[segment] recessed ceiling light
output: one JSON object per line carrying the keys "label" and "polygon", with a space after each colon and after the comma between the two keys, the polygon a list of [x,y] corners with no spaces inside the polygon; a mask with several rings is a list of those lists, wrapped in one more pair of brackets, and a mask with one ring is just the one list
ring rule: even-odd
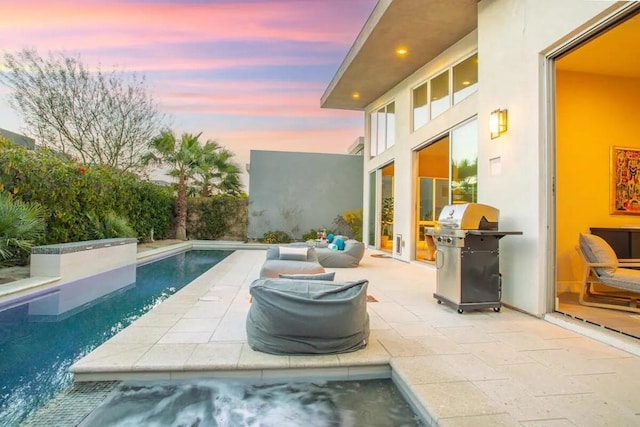
{"label": "recessed ceiling light", "polygon": [[400,47],[396,49],[396,54],[399,56],[403,56],[407,54],[408,52],[407,48],[405,47]]}
{"label": "recessed ceiling light", "polygon": [[357,92],[353,92],[351,96],[351,97],[353,97],[351,98],[356,100],[360,98],[360,94]]}
{"label": "recessed ceiling light", "polygon": [[462,82],[462,85],[466,86],[470,84],[471,82],[466,80]]}

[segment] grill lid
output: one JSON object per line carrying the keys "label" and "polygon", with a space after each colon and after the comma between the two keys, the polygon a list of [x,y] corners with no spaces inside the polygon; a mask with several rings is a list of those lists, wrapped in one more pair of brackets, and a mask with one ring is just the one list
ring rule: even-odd
{"label": "grill lid", "polygon": [[498,209],[487,205],[475,203],[467,203],[461,204],[448,205],[443,208],[438,219],[438,226],[444,228],[452,229],[475,230],[498,230],[499,211]]}

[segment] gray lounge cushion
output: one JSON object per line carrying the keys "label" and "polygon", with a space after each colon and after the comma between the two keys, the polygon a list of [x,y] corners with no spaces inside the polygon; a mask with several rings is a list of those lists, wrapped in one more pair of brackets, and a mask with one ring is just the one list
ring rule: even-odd
{"label": "gray lounge cushion", "polygon": [[331,354],[355,351],[366,346],[369,334],[369,318],[366,305],[367,280],[348,282],[315,281],[284,279],[258,279],[252,283],[250,290],[253,300],[246,319],[246,327],[248,343],[254,350],[275,354]]}
{"label": "gray lounge cushion", "polygon": [[618,266],[618,258],[614,251],[606,241],[600,237],[592,234],[581,233],[579,236],[579,243],[583,253],[590,263],[598,263],[609,264],[611,267],[604,267],[596,268],[598,275],[611,276],[615,273]]}
{"label": "gray lounge cushion", "polygon": [[308,274],[279,274],[279,278],[293,279],[300,280],[316,280],[333,281],[335,278],[335,272],[324,272],[326,273]]}
{"label": "gray lounge cushion", "polygon": [[282,260],[305,261],[307,261],[307,255],[309,248],[307,247],[293,247],[280,246],[279,249],[279,259]]}
{"label": "gray lounge cushion", "polygon": [[364,255],[365,249],[364,243],[353,239],[345,240],[345,249],[341,251],[322,248],[315,249],[319,260],[318,261],[323,267],[332,268],[354,268],[358,266]]}
{"label": "gray lounge cushion", "polygon": [[260,274],[260,278],[278,278],[280,274],[311,274],[324,273],[325,269],[318,262],[318,258],[314,248],[307,248],[307,252],[306,261],[284,260],[280,259],[280,253],[279,246],[272,246],[267,249],[266,256],[266,260],[261,269]]}

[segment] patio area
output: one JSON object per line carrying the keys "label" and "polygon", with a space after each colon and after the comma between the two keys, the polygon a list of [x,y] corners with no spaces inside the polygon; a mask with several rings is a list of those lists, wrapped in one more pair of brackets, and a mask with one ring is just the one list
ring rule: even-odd
{"label": "patio area", "polygon": [[[377,300],[368,304],[371,323],[370,342],[364,350],[346,354],[322,356],[276,356],[252,351],[246,342],[245,318],[249,305],[248,285],[257,277],[265,256],[263,250],[239,250],[148,313],[73,366],[76,381],[107,381],[133,379],[246,378],[257,380],[321,379],[332,380],[391,377],[415,399],[428,421],[444,426],[489,425],[545,425],[616,426],[640,424],[640,357],[537,318],[506,308],[499,313],[488,310],[460,314],[445,305],[438,305],[432,295],[435,289],[435,268],[417,263],[405,263],[389,258],[375,258],[368,250],[359,268],[334,270],[339,281],[365,278],[369,280],[369,295]],[[640,355],[640,343],[630,339],[626,344]]]}

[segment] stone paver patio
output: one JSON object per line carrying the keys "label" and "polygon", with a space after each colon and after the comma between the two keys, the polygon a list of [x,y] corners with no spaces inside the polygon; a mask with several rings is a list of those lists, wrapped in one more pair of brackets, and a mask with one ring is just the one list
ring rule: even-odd
{"label": "stone paver patio", "polygon": [[[134,379],[245,378],[256,380],[380,378],[392,377],[401,388],[407,391],[428,421],[445,426],[503,425],[508,426],[605,426],[640,425],[640,357],[540,319],[506,308],[499,313],[488,310],[459,314],[453,309],[436,303],[432,295],[435,289],[435,269],[427,265],[406,263],[387,258],[373,258],[368,250],[358,269],[336,269],[336,280],[369,279],[369,292],[377,301],[368,304],[371,321],[370,344],[364,349],[354,353],[323,356],[276,356],[252,351],[246,342],[245,318],[249,305],[248,285],[257,277],[265,256],[262,250],[239,250],[72,366],[77,381],[100,381]],[[634,354],[640,354],[640,343],[633,340],[625,343]]]}

